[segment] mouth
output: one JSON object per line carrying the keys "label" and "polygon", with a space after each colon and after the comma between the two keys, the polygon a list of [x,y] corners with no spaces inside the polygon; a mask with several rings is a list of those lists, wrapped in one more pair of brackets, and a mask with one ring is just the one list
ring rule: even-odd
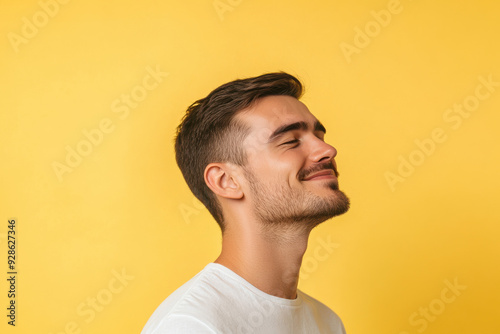
{"label": "mouth", "polygon": [[334,179],[336,174],[335,174],[334,170],[330,169],[326,169],[328,170],[323,170],[319,172],[313,174],[304,179],[304,181],[315,180],[330,179]]}

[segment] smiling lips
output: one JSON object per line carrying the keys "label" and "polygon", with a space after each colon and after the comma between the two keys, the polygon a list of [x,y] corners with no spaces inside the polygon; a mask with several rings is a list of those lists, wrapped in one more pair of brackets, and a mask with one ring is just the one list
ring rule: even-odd
{"label": "smiling lips", "polygon": [[331,169],[327,169],[329,170],[325,170],[315,173],[304,179],[304,181],[312,180],[333,178],[333,177],[335,174],[333,170]]}

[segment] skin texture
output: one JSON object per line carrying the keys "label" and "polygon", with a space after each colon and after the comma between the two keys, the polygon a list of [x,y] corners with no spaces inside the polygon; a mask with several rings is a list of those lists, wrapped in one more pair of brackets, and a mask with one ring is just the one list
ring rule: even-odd
{"label": "skin texture", "polygon": [[[224,265],[264,292],[274,296],[289,299],[296,299],[300,267],[306,250],[310,231],[321,222],[347,211],[349,207],[349,199],[338,187],[338,174],[334,159],[337,153],[335,148],[324,142],[324,132],[318,121],[303,103],[291,96],[269,96],[258,100],[253,106],[237,114],[236,119],[250,127],[250,132],[243,144],[249,160],[245,166],[239,166],[229,163],[210,163],[205,170],[205,181],[210,189],[216,194],[222,208],[226,224],[226,230],[223,236],[221,255],[213,262]],[[270,135],[282,126],[302,122],[308,126],[285,132],[274,140],[269,142]],[[310,179],[318,173],[322,175]]]}

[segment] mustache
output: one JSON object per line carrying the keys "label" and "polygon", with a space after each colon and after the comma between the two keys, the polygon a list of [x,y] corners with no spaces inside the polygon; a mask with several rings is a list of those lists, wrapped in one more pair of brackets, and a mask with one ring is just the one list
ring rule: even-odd
{"label": "mustache", "polygon": [[329,169],[333,170],[336,177],[340,176],[335,166],[331,160],[328,162],[317,165],[314,166],[309,169],[305,170],[301,170],[298,175],[299,180],[303,180],[309,176],[310,175],[314,173],[322,170]]}

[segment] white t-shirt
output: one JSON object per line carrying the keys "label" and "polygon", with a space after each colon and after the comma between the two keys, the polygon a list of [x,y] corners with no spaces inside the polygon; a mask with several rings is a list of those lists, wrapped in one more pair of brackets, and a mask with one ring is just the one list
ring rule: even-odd
{"label": "white t-shirt", "polygon": [[345,330],[341,320],[329,307],[297,289],[297,298],[292,300],[270,295],[260,290],[228,268],[218,263],[209,263],[196,275],[172,293],[154,312],[140,334],[248,334],[252,333],[267,334],[289,334],[293,333],[316,334],[345,334]]}

